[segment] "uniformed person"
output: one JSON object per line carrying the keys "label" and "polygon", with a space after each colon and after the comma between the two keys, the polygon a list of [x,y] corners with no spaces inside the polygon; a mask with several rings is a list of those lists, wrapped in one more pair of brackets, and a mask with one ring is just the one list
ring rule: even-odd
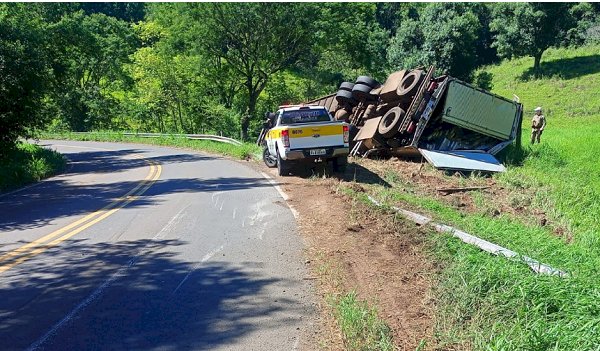
{"label": "uniformed person", "polygon": [[531,144],[534,144],[536,140],[539,144],[540,142],[540,138],[543,131],[546,125],[546,121],[545,117],[542,113],[542,109],[541,107],[537,107],[534,111],[535,113],[532,120],[532,125]]}

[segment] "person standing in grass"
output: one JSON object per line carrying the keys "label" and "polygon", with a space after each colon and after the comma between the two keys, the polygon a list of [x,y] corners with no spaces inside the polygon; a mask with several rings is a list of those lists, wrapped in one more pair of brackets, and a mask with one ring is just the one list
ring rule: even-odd
{"label": "person standing in grass", "polygon": [[540,138],[543,131],[546,125],[546,121],[545,117],[542,113],[542,109],[541,107],[537,107],[534,111],[535,111],[535,113],[532,120],[532,125],[531,144],[534,144],[537,139],[537,143],[540,143]]}

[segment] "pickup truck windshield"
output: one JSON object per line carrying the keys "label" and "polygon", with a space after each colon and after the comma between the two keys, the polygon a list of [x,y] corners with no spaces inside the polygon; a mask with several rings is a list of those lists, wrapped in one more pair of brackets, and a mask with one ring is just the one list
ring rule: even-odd
{"label": "pickup truck windshield", "polygon": [[324,109],[307,109],[303,110],[284,111],[280,119],[280,124],[285,125],[320,122],[327,122],[331,121],[329,113]]}

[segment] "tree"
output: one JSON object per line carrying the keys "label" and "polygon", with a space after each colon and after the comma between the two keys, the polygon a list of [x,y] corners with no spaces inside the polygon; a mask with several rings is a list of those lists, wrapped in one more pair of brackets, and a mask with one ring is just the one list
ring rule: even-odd
{"label": "tree", "polygon": [[72,130],[85,131],[94,128],[111,128],[111,113],[118,106],[110,91],[120,88],[127,79],[122,66],[128,62],[135,45],[133,31],[128,23],[106,15],[98,13],[87,16],[80,10],[75,12],[65,13],[58,21],[48,24],[48,49],[51,54],[53,75],[51,101],[60,112],[60,117]]}
{"label": "tree", "polygon": [[272,75],[297,63],[310,45],[314,12],[309,11],[311,5],[297,3],[293,4],[268,3],[211,3],[209,4],[194,4],[198,19],[202,24],[199,28],[199,46],[215,57],[222,59],[221,63],[234,71],[245,90],[245,112],[241,121],[242,138],[247,140],[250,121],[255,118],[257,101]]}
{"label": "tree", "polygon": [[411,68],[422,65],[434,65],[439,69],[450,73],[460,78],[470,80],[472,71],[477,66],[477,50],[475,50],[481,27],[479,20],[473,11],[475,4],[461,3],[435,3],[427,6],[422,12],[418,19],[408,19],[403,22],[391,42],[388,52],[388,63],[392,69]]}
{"label": "tree", "polygon": [[33,11],[27,11],[30,4],[11,4],[0,4],[0,159],[6,150],[14,145],[18,137],[30,137],[36,129],[43,128],[48,121],[38,113],[38,107],[42,102],[49,78],[47,53],[44,49],[45,34],[43,22],[38,14]]}
{"label": "tree", "polygon": [[88,14],[101,13],[124,21],[133,22],[138,22],[143,20],[145,16],[145,8],[146,4],[142,2],[85,2],[78,5]]}
{"label": "tree", "polygon": [[534,58],[533,70],[536,77],[541,76],[540,63],[544,51],[550,47],[559,45],[564,39],[568,31],[576,25],[570,10],[572,4],[566,3],[499,3],[494,12],[494,18],[490,24],[490,29],[495,33],[493,46],[497,48],[499,56],[508,58],[522,56],[530,56]]}
{"label": "tree", "polygon": [[[353,80],[360,75],[370,75],[378,79],[384,79],[385,55],[390,36],[390,32],[382,27],[378,21],[377,3],[324,3],[319,5],[318,10],[319,16],[315,20],[316,28],[312,50],[313,61],[304,66],[316,66],[320,73],[337,80],[336,85],[343,79]],[[394,26],[383,18],[386,25]]]}

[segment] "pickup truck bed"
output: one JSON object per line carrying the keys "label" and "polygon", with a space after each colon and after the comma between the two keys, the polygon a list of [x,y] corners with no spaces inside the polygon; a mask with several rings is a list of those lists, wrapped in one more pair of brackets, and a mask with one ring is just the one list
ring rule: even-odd
{"label": "pickup truck bed", "polygon": [[281,109],[275,113],[275,125],[265,135],[266,148],[263,156],[267,165],[274,166],[275,160],[280,175],[287,175],[295,168],[317,162],[332,162],[335,170],[344,170],[349,152],[349,127],[347,123],[335,121],[324,107],[318,106],[302,106]]}

